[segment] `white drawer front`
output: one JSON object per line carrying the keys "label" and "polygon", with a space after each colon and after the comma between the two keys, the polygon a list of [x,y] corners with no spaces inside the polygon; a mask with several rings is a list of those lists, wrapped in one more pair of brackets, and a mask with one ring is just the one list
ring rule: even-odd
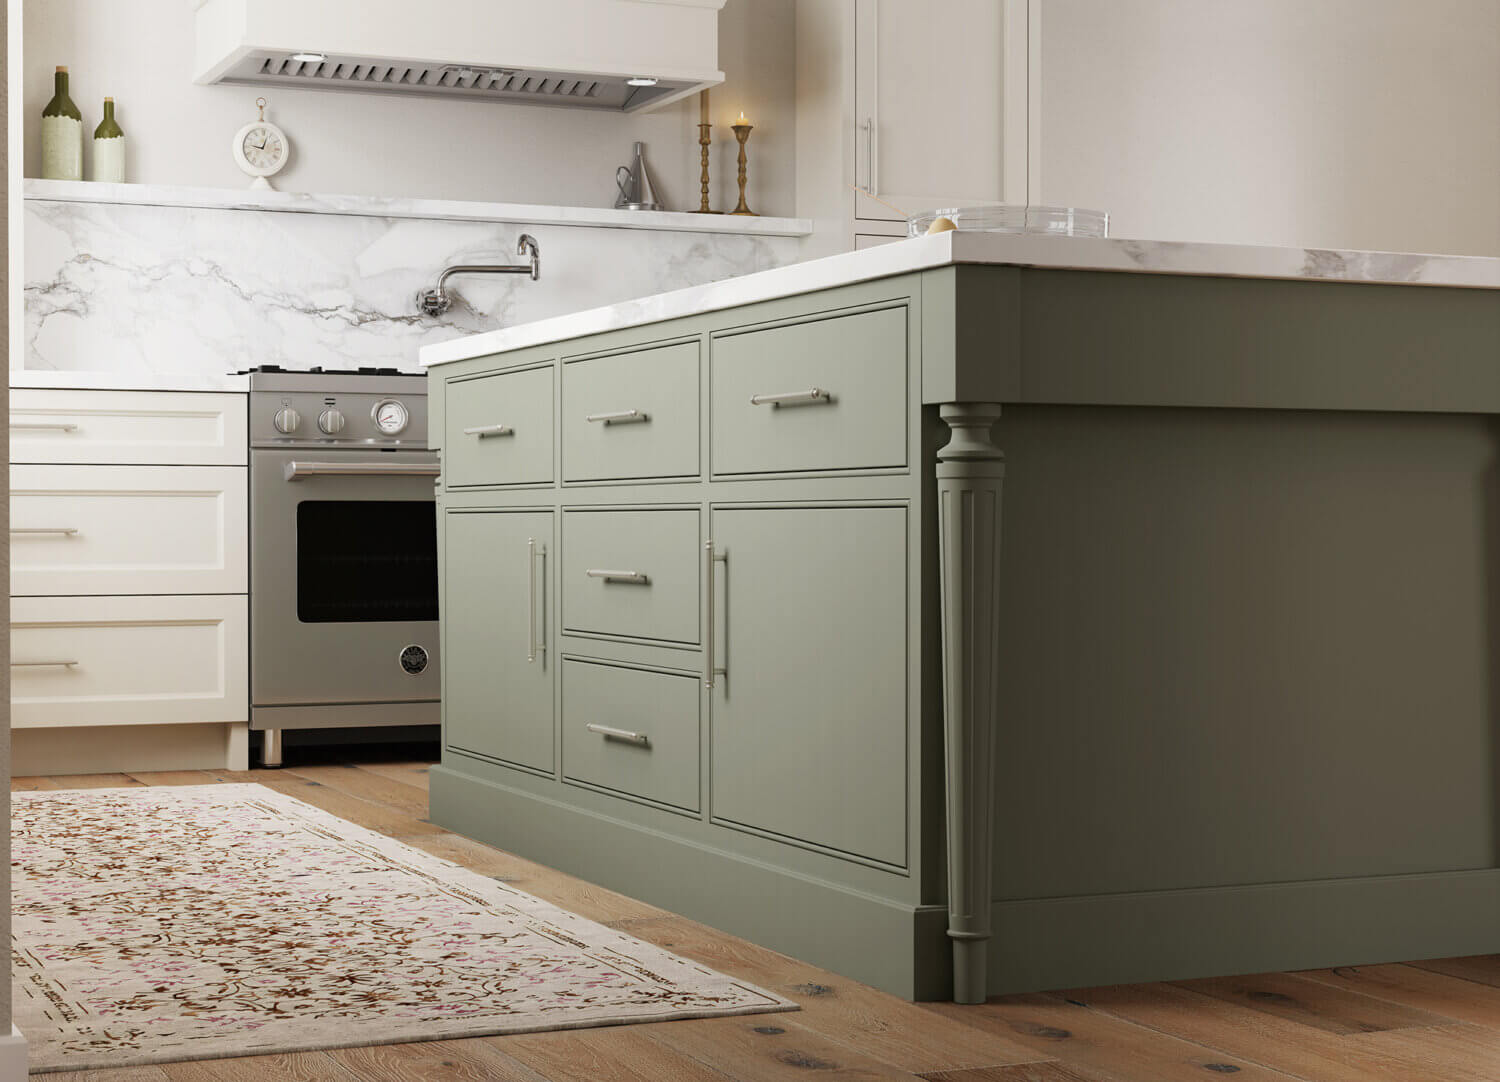
{"label": "white drawer front", "polygon": [[17,596],[208,593],[242,593],[247,589],[247,469],[240,467],[28,466],[11,466],[11,593]]}
{"label": "white drawer front", "polygon": [[18,388],[10,391],[11,462],[15,463],[241,465],[247,462],[246,396],[239,394],[217,393],[36,389]]}
{"label": "white drawer front", "polygon": [[141,597],[14,598],[11,613],[12,726],[16,728],[98,725],[234,722],[248,721],[248,608],[245,596]]}

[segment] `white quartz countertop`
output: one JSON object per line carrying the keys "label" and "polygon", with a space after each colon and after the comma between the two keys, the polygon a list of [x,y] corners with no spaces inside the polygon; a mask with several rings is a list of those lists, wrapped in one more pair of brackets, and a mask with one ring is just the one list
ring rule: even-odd
{"label": "white quartz countertop", "polygon": [[718,282],[478,334],[421,349],[421,364],[431,366],[881,278],[958,263],[1177,275],[1392,284],[1432,287],[1500,289],[1500,258],[1043,236],[948,232],[787,266]]}
{"label": "white quartz countertop", "polygon": [[248,377],[241,375],[221,375],[185,372],[152,372],[88,370],[11,369],[9,385],[12,388],[216,392],[223,393],[243,393],[248,391]]}

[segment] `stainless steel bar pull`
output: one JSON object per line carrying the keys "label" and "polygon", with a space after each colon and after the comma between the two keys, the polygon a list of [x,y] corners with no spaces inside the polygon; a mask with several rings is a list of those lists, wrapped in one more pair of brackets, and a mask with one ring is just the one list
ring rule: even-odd
{"label": "stainless steel bar pull", "polygon": [[70,433],[78,430],[79,426],[75,423],[18,423],[12,422],[9,427],[12,431],[23,430],[31,431],[54,430]]}
{"label": "stainless steel bar pull", "polygon": [[437,477],[440,473],[440,466],[436,463],[372,463],[342,462],[310,462],[290,461],[284,467],[285,481],[294,482],[307,477],[320,476]]}
{"label": "stainless steel bar pull", "polygon": [[73,536],[79,533],[79,528],[69,527],[33,527],[25,528],[11,527],[8,533],[22,535],[58,535]]}
{"label": "stainless steel bar pull", "polygon": [[79,661],[72,659],[45,659],[41,660],[18,661],[14,660],[9,663],[13,667],[75,667],[79,665]]}
{"label": "stainless steel bar pull", "polygon": [[705,632],[705,665],[704,688],[712,690],[715,686],[715,676],[727,674],[727,668],[715,666],[715,633],[716,629],[715,602],[715,562],[727,563],[726,554],[716,553],[714,542],[709,538],[704,545],[707,569],[707,624]]}
{"label": "stainless steel bar pull", "polygon": [[536,582],[536,563],[540,556],[545,568],[545,546],[539,546],[535,538],[528,538],[529,615],[528,620],[528,663],[534,663],[539,654],[545,654],[545,627],[539,643],[537,634],[537,612],[538,604]]}
{"label": "stainless steel bar pull", "polygon": [[649,737],[645,734],[592,723],[586,725],[586,730],[607,738],[636,744],[642,746],[649,746]]}
{"label": "stainless steel bar pull", "polygon": [[753,395],[750,400],[752,405],[770,405],[774,408],[785,405],[812,404],[831,404],[833,400],[830,392],[819,388],[812,388],[805,391]]}
{"label": "stainless steel bar pull", "polygon": [[602,579],[606,581],[612,581],[642,584],[649,584],[650,580],[648,575],[639,572],[626,570],[586,569],[585,573],[587,577]]}
{"label": "stainless steel bar pull", "polygon": [[490,425],[465,428],[462,434],[474,436],[481,439],[498,436],[514,435],[514,431],[511,427],[501,424]]}
{"label": "stainless steel bar pull", "polygon": [[586,421],[590,423],[602,423],[606,426],[612,424],[643,423],[649,422],[649,415],[638,409],[624,411],[592,414],[586,416]]}

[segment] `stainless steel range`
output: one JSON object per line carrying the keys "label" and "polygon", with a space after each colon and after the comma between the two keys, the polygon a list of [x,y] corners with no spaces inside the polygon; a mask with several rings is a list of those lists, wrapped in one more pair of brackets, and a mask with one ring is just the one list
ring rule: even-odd
{"label": "stainless steel range", "polygon": [[262,732],[262,764],[281,765],[283,730],[331,730],[386,726],[437,725],[439,718],[438,598],[434,481],[439,469],[436,453],[427,449],[426,378],[385,370],[287,372],[265,367],[249,373],[250,490],[251,728]]}

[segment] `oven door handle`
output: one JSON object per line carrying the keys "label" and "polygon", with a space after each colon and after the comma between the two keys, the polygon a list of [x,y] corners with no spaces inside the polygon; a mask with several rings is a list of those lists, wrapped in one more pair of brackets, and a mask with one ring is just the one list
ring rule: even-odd
{"label": "oven door handle", "polygon": [[284,469],[284,479],[289,482],[295,482],[307,477],[322,476],[428,477],[438,477],[442,469],[438,463],[357,463],[288,461]]}

